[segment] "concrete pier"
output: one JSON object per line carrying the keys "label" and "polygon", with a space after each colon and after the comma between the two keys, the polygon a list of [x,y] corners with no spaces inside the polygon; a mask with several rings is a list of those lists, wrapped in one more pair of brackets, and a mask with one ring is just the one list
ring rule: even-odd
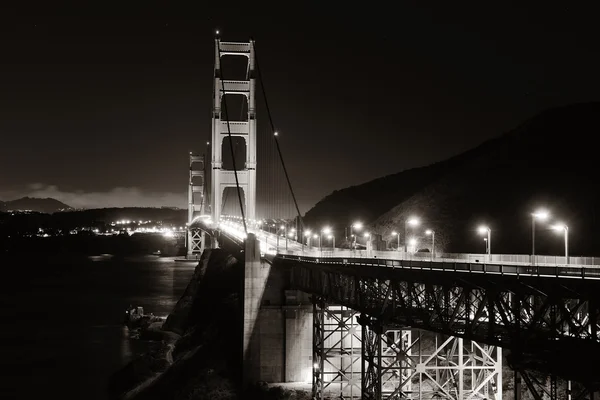
{"label": "concrete pier", "polygon": [[261,381],[270,383],[281,382],[310,382],[312,370],[312,306],[307,294],[294,290],[286,290],[287,281],[285,271],[272,269],[267,261],[261,261],[258,242],[253,234],[249,234],[245,244],[244,290],[243,375],[243,386]]}
{"label": "concrete pier", "polygon": [[246,239],[244,252],[245,256],[244,277],[243,320],[243,386],[260,381],[260,372],[261,360],[260,331],[258,321],[259,312],[270,268],[269,264],[264,265],[261,263],[259,242],[256,238],[254,234],[250,233]]}

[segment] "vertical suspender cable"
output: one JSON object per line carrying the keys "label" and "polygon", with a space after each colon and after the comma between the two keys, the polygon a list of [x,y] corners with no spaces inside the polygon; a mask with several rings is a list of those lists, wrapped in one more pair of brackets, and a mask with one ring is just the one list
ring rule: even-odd
{"label": "vertical suspender cable", "polygon": [[[276,147],[283,169],[288,185],[291,194],[293,199],[302,230],[303,230],[303,222],[301,214],[299,208],[291,183],[284,161],[277,137],[278,136],[274,135]],[[259,60],[258,59],[254,40],[252,40],[252,46],[253,46],[256,65],[265,104],[271,128],[275,134],[275,128],[270,110],[268,104],[265,87],[261,72]]]}
{"label": "vertical suspender cable", "polygon": [[[242,219],[244,227],[245,234],[247,235],[248,233],[243,205],[237,171],[235,160],[235,154],[233,146],[233,143],[230,126],[229,115],[227,108],[227,100],[225,96],[225,86],[223,76],[224,76],[223,72],[222,65],[220,65],[220,76],[223,102],[223,106],[227,119],[226,119],[231,153],[236,186]],[[220,40],[217,40],[218,52],[220,58],[221,51],[220,44]]]}

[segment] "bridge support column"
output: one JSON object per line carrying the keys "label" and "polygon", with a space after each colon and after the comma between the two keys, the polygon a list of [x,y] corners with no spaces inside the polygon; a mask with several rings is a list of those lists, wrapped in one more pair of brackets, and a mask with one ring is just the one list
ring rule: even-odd
{"label": "bridge support column", "polygon": [[371,399],[376,400],[387,399],[408,398],[412,396],[412,381],[414,374],[414,364],[411,360],[412,354],[412,331],[408,329],[400,329],[396,328],[388,329],[383,328],[376,320],[362,315],[358,320],[362,326],[363,347],[362,352],[362,375],[361,386],[363,399]]}
{"label": "bridge support column", "polygon": [[357,312],[342,306],[332,305],[327,305],[322,298],[317,297],[313,299],[313,398],[321,400],[327,397],[349,399],[361,399],[360,385],[361,369],[361,350],[362,344],[360,327],[356,321]]}
{"label": "bridge support column", "polygon": [[187,237],[187,258],[189,259],[196,258],[200,257],[205,248],[205,232],[200,229],[188,228]]}
{"label": "bridge support column", "polygon": [[267,268],[263,268],[261,264],[259,242],[253,233],[249,233],[245,241],[244,287],[243,310],[243,363],[242,380],[243,386],[260,381],[261,361],[260,333],[257,325],[261,303],[265,288],[266,280],[269,272]]}

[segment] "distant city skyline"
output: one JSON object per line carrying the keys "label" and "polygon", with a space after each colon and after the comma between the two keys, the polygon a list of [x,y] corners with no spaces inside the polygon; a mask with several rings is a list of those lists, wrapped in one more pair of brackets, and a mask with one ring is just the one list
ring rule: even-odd
{"label": "distant city skyline", "polygon": [[[203,152],[209,139],[215,28],[221,30],[224,41],[245,41],[254,36],[270,103],[288,168],[303,213],[332,191],[404,170],[437,162],[462,152],[511,129],[545,108],[598,99],[600,58],[594,40],[599,36],[591,11],[575,4],[564,7],[523,5],[487,10],[453,4],[427,6],[402,3],[395,12],[343,9],[337,7],[297,8],[293,15],[272,16],[274,11],[257,7],[241,16],[232,16],[230,7],[207,9],[194,20],[190,9],[148,9],[144,17],[89,18],[90,10],[68,13],[38,11],[35,16],[16,10],[2,11],[8,17],[0,42],[5,57],[0,69],[0,135],[0,201],[26,196],[55,198],[73,207],[172,206],[187,207],[188,151]],[[268,119],[264,106],[258,105],[259,134],[269,135]]]}

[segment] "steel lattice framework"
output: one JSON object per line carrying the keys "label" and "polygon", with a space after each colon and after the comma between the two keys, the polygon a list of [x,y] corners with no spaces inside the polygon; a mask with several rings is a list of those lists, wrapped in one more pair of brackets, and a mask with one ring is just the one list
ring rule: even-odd
{"label": "steel lattice framework", "polygon": [[318,299],[313,302],[313,399],[323,399],[327,393],[336,396],[341,396],[345,399],[361,399],[361,388],[360,384],[361,376],[361,351],[362,345],[361,328],[356,319],[359,314],[355,311],[342,306],[328,305],[322,299]]}
{"label": "steel lattice framework", "polygon": [[[194,154],[190,152],[189,159],[188,205],[187,238],[186,236],[187,252],[187,256],[200,256],[204,249],[204,234],[199,226],[194,226],[194,222],[195,218],[203,214],[205,210],[205,200],[204,193],[205,191],[204,156]],[[200,182],[195,181],[198,178]]]}
{"label": "steel lattice framework", "polygon": [[438,398],[449,399],[501,399],[502,389],[501,349],[453,337],[411,329],[385,328],[376,320],[343,306],[329,305],[320,297],[314,297],[313,302],[313,399],[335,398],[354,399],[410,399],[421,400]]}
{"label": "steel lattice framework", "polygon": [[[581,363],[583,353],[589,359],[600,358],[599,315],[598,305],[600,282],[591,280],[477,273],[458,273],[430,268],[415,268],[414,262],[408,267],[403,260],[394,260],[393,265],[381,266],[349,264],[346,260],[327,259],[328,264],[320,263],[315,259],[292,256],[277,256],[275,264],[291,267],[291,284],[293,288],[324,297],[327,302],[346,306],[378,320],[381,326],[413,327],[501,347],[509,350],[508,360],[512,368],[520,371],[535,370],[548,375],[580,382],[593,391],[600,386],[600,366],[596,363]],[[425,265],[434,263],[421,262]]]}

